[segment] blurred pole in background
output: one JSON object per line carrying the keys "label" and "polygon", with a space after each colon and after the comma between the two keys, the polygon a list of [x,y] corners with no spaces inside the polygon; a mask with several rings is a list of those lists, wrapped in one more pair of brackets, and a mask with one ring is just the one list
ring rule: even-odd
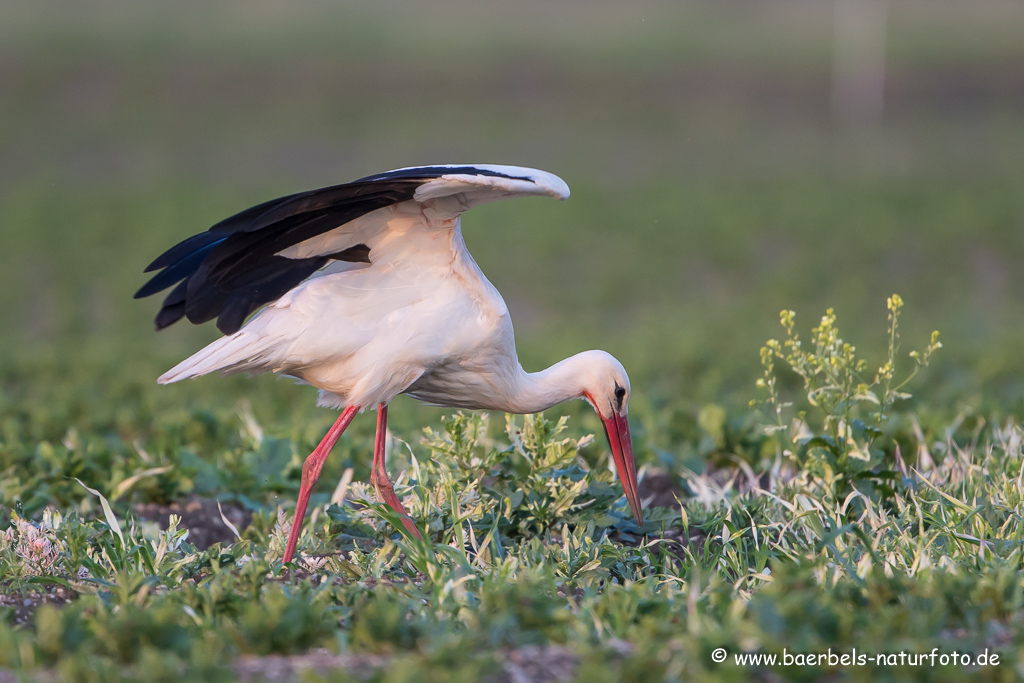
{"label": "blurred pole in background", "polygon": [[879,122],[884,109],[886,24],[888,7],[887,0],[835,0],[833,47],[833,66],[831,104],[833,119],[841,125],[852,127],[872,127]]}

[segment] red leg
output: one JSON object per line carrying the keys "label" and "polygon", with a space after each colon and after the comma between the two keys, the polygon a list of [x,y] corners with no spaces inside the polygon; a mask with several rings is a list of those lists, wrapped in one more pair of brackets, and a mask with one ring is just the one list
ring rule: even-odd
{"label": "red leg", "polygon": [[404,516],[403,523],[410,533],[417,538],[422,538],[420,532],[412,521],[394,491],[393,485],[386,471],[385,464],[385,451],[387,412],[387,404],[381,403],[378,408],[378,415],[373,464],[371,475],[371,480],[380,501],[385,503],[393,510]]}
{"label": "red leg", "polygon": [[311,491],[319,477],[323,466],[331,450],[359,410],[358,406],[351,406],[345,408],[337,420],[311,455],[307,457],[303,465],[301,485],[296,509],[283,560],[286,564],[292,560]]}

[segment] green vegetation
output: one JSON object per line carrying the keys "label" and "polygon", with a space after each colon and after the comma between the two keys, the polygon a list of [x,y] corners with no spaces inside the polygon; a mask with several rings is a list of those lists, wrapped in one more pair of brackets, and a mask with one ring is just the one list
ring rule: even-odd
{"label": "green vegetation", "polygon": [[[320,672],[330,679],[346,680],[355,661],[375,680],[476,680],[508,670],[508,653],[543,645],[542,657],[568,657],[579,680],[732,679],[750,672],[732,662],[713,664],[711,651],[780,653],[940,651],[999,654],[1001,665],[967,668],[986,681],[1014,679],[1024,598],[1019,572],[1022,562],[1021,427],[963,423],[940,439],[924,437],[914,415],[896,411],[892,368],[897,359],[899,296],[890,305],[890,359],[879,369],[880,399],[859,378],[865,369],[841,338],[831,312],[814,331],[815,351],[800,348],[791,311],[782,312],[788,342],[770,341],[763,352],[771,413],[782,415],[773,358],[780,357],[806,379],[806,408],[790,423],[728,435],[751,461],[701,474],[677,466],[679,505],[650,509],[643,529],[637,527],[609,470],[608,456],[586,439],[565,438],[566,419],[508,418],[503,435],[493,436],[485,416],[456,414],[412,444],[395,441],[394,452],[409,454],[399,490],[429,541],[400,536],[401,522],[348,473],[330,505],[323,493],[299,546],[300,562],[281,566],[289,515],[273,502],[278,492],[294,497],[301,461],[296,443],[266,436],[251,414],[242,414],[229,429],[201,414],[153,440],[158,453],[128,452],[70,435],[62,446],[41,445],[12,466],[13,499],[85,497],[85,513],[45,511],[35,524],[15,512],[0,545],[0,566],[8,595],[52,594],[55,585],[78,597],[70,606],[39,606],[32,629],[0,625],[0,664],[29,672],[53,668],[64,679],[229,679],[237,656],[297,655],[316,647],[347,654],[349,667]],[[202,551],[189,543],[175,516],[166,530],[117,515],[118,499],[181,497],[190,491],[243,502],[255,511],[251,526]],[[705,410],[701,420],[706,458],[730,429]],[[108,497],[71,476],[99,474],[85,464],[108,461],[115,476],[101,476]],[[961,680],[965,667],[946,666],[927,671],[930,680]],[[846,671],[853,678],[875,679],[880,672],[871,667]],[[61,486],[48,489],[32,481],[35,472]],[[925,364],[937,346],[934,339],[916,361]],[[798,676],[816,677],[827,668],[804,668]]]}
{"label": "green vegetation", "polygon": [[[1024,669],[1023,365],[1018,342],[1024,329],[1024,124],[1019,92],[1024,63],[1021,16],[1012,3],[889,3],[886,111],[875,127],[843,128],[828,114],[832,5],[602,3],[583,18],[573,3],[515,6],[449,0],[428,4],[212,3],[179,11],[142,3],[5,7],[0,25],[0,460],[0,671],[43,680],[677,680],[820,679],[1016,680]],[[368,488],[373,419],[359,416],[325,465],[293,566],[280,563],[303,462],[335,415],[315,408],[313,391],[270,377],[217,377],[157,388],[155,376],[215,336],[215,330],[181,325],[153,334],[154,302],[130,300],[149,260],[176,241],[260,200],[400,166],[441,161],[485,161],[536,166],[562,175],[574,191],[569,202],[525,200],[481,207],[463,220],[469,248],[510,304],[524,365],[533,370],[584,348],[607,348],[629,368],[634,392],[630,416],[648,519],[638,529],[612,476],[599,421],[581,401],[536,418],[456,414],[396,400],[388,464],[427,542],[405,538]],[[741,666],[732,654],[852,652],[995,653],[1000,663],[983,666]]]}

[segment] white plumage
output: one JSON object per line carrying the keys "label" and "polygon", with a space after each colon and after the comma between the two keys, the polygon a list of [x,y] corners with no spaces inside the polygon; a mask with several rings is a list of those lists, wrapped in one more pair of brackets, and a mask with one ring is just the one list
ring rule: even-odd
{"label": "white plumage", "polygon": [[[291,267],[324,265],[268,304],[237,330],[211,344],[159,377],[161,385],[214,372],[269,371],[291,376],[320,389],[320,405],[346,409],[336,426],[342,431],[355,411],[377,406],[384,420],[388,403],[402,393],[435,405],[524,413],[537,412],[574,397],[589,400],[604,421],[629,502],[639,521],[641,515],[626,416],[630,386],[625,370],[611,355],[601,351],[582,352],[539,373],[525,373],[517,358],[512,324],[505,302],[471,257],[462,238],[459,215],[469,208],[500,199],[536,195],[567,199],[570,190],[560,178],[542,171],[511,166],[463,165],[400,169],[354,183],[283,199],[232,217],[227,239],[206,232],[191,239],[205,246],[163,256],[163,267],[192,273],[164,303],[193,320],[189,296],[198,301],[211,286],[226,304],[195,316],[209,319],[234,305],[251,307]],[[333,430],[309,460],[321,459],[309,482],[304,471],[303,492],[287,554],[290,559],[309,488],[340,431]],[[386,190],[401,199],[367,211],[340,224],[331,224],[331,210],[353,213],[352,206]],[[288,237],[318,220],[329,228],[289,244]],[[388,500],[386,477],[380,452],[380,472],[374,471],[378,492]],[[368,259],[330,260],[338,255],[364,254],[368,248]]]}

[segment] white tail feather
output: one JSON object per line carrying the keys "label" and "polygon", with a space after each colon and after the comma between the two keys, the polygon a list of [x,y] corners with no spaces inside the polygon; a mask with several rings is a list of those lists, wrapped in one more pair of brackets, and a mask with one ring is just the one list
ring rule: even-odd
{"label": "white tail feather", "polygon": [[161,385],[198,377],[219,370],[226,372],[262,368],[266,362],[265,352],[277,340],[264,338],[241,332],[217,340],[183,361],[159,377],[157,381]]}

